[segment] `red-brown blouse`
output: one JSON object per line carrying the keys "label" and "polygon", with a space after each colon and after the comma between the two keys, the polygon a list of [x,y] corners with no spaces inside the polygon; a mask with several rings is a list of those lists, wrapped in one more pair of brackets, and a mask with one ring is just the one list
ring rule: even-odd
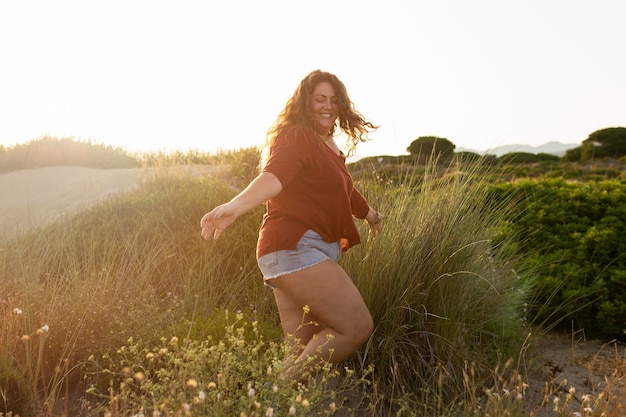
{"label": "red-brown blouse", "polygon": [[270,151],[270,155],[263,171],[273,173],[282,184],[282,191],[267,202],[267,211],[264,217],[257,245],[257,258],[269,253],[280,250],[294,250],[305,231],[311,229],[315,231],[327,242],[341,241],[343,251],[360,243],[360,236],[352,216],[363,219],[367,216],[369,209],[367,201],[354,187],[352,178],[345,164],[345,156],[336,154],[307,128],[297,126],[290,128],[278,136]]}

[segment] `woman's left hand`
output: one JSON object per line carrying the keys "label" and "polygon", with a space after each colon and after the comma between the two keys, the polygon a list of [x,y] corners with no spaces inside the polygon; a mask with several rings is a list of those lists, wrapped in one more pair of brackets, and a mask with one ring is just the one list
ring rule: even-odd
{"label": "woman's left hand", "polygon": [[368,242],[372,241],[380,232],[382,228],[382,222],[385,216],[378,212],[370,208],[369,212],[365,219],[369,225],[369,229]]}

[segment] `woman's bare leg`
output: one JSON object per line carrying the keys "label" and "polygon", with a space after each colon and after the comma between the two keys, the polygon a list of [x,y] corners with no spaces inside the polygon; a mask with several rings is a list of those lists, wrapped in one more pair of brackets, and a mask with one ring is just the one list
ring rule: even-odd
{"label": "woman's bare leg", "polygon": [[313,336],[326,326],[309,312],[305,312],[302,305],[294,301],[278,288],[274,288],[274,297],[279,310],[281,324],[283,331],[286,354],[282,364],[287,368],[293,365]]}
{"label": "woman's bare leg", "polygon": [[[294,350],[293,366],[286,371],[288,377],[297,382],[309,374],[313,374],[317,365],[322,361],[337,363],[346,358],[360,347],[369,337],[373,329],[372,318],[360,293],[346,272],[335,261],[327,260],[312,267],[274,279],[271,284],[275,287],[275,296],[283,325],[283,330],[287,333],[295,331],[295,338],[300,339],[301,347]],[[310,318],[319,322],[320,326],[308,325],[297,329],[303,323],[303,307],[308,306]]]}

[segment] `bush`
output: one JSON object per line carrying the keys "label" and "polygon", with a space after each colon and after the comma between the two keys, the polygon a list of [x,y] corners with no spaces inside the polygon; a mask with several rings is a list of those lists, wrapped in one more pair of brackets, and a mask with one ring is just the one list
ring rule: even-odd
{"label": "bush", "polygon": [[522,251],[528,253],[526,264],[543,270],[537,283],[537,289],[533,311],[538,321],[552,324],[557,321],[569,328],[571,319],[577,329],[583,328],[587,335],[611,339],[624,339],[626,311],[624,292],[626,285],[626,241],[622,238],[626,233],[626,186],[617,181],[581,182],[567,182],[560,178],[523,181],[496,186],[497,192],[520,197],[519,216],[511,226],[512,233],[519,236],[518,243]]}
{"label": "bush", "polygon": [[545,160],[544,158],[538,155],[530,153],[524,152],[510,152],[498,158],[501,163],[508,164],[532,163],[536,163]]}

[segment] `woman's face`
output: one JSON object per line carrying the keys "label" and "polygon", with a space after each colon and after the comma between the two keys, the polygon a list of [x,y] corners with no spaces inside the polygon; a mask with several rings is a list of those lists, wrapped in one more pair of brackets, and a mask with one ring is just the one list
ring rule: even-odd
{"label": "woman's face", "polygon": [[334,88],[331,83],[324,81],[317,84],[313,91],[311,101],[311,111],[319,134],[327,135],[333,126],[338,115],[338,106]]}

